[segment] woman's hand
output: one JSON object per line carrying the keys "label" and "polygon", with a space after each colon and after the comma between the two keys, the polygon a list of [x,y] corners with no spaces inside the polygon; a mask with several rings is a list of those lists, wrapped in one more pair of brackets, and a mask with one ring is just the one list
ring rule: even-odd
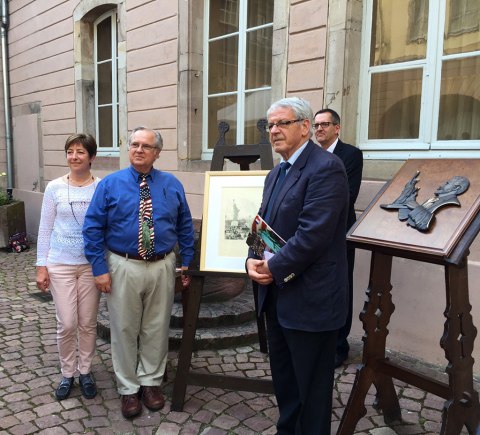
{"label": "woman's hand", "polygon": [[36,271],[36,284],[39,289],[43,292],[47,292],[50,284],[50,281],[48,271],[46,266],[37,266]]}

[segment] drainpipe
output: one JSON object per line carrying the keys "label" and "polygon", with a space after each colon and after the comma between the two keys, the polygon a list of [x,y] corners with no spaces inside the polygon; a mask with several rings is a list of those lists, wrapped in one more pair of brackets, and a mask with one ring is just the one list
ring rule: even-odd
{"label": "drainpipe", "polygon": [[6,143],[7,177],[7,191],[11,198],[12,195],[14,174],[13,163],[13,154],[12,131],[11,123],[10,100],[10,91],[8,52],[8,28],[9,24],[8,17],[8,5],[7,0],[1,0],[1,27],[0,31],[1,43],[2,68],[3,78],[4,109],[5,115],[5,137]]}

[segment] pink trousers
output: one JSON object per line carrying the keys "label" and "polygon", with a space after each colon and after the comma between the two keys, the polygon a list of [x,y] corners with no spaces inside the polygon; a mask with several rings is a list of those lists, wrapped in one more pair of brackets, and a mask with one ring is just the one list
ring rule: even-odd
{"label": "pink trousers", "polygon": [[[82,375],[90,372],[93,358],[95,353],[96,339],[97,316],[100,297],[100,293],[96,288],[90,264],[72,265],[48,264],[47,268],[50,279],[50,289],[55,303],[57,322],[57,340],[62,374],[66,377],[73,377],[77,369]],[[77,346],[78,348],[78,365],[77,362]]]}

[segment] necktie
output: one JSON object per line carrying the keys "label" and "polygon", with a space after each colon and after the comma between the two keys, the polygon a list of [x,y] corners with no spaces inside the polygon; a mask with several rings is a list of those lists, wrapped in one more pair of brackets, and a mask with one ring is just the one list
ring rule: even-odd
{"label": "necktie", "polygon": [[151,194],[148,184],[146,180],[146,175],[140,175],[141,180],[140,185],[139,223],[139,233],[138,248],[139,254],[142,258],[147,259],[151,257],[154,253],[154,237],[153,214]]}
{"label": "necktie", "polygon": [[273,190],[267,205],[265,214],[264,215],[264,220],[269,223],[270,214],[276,199],[281,188],[285,180],[286,175],[288,168],[292,165],[288,162],[282,162],[280,165],[280,170]]}

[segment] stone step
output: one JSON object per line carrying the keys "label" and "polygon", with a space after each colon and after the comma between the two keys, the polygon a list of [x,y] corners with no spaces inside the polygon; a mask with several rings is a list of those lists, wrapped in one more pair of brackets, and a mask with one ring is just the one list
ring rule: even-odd
{"label": "stone step", "polygon": [[[232,298],[221,302],[211,302],[202,300],[198,318],[194,349],[210,349],[244,345],[258,342],[258,336],[252,287],[247,283],[243,292]],[[182,338],[183,310],[181,299],[178,294],[173,305],[170,326],[170,349],[178,349]],[[97,332],[100,338],[110,341],[110,325],[106,297],[102,295],[100,302],[97,324]]]}
{"label": "stone step", "polygon": [[[232,347],[237,347],[258,342],[257,322],[254,320],[232,327],[197,328],[195,336],[194,350],[219,349]],[[179,328],[170,328],[169,341],[169,349],[179,349],[181,343],[183,330]]]}
{"label": "stone step", "polygon": [[[250,321],[255,320],[255,308],[252,288],[251,285],[247,285],[242,293],[229,300],[218,302],[212,302],[201,300],[199,315],[197,322],[197,328],[213,328],[222,326],[225,327],[229,326],[234,327]],[[177,294],[175,303],[172,308],[172,315],[170,325],[173,328],[181,328],[183,324],[183,309],[180,295]]]}

